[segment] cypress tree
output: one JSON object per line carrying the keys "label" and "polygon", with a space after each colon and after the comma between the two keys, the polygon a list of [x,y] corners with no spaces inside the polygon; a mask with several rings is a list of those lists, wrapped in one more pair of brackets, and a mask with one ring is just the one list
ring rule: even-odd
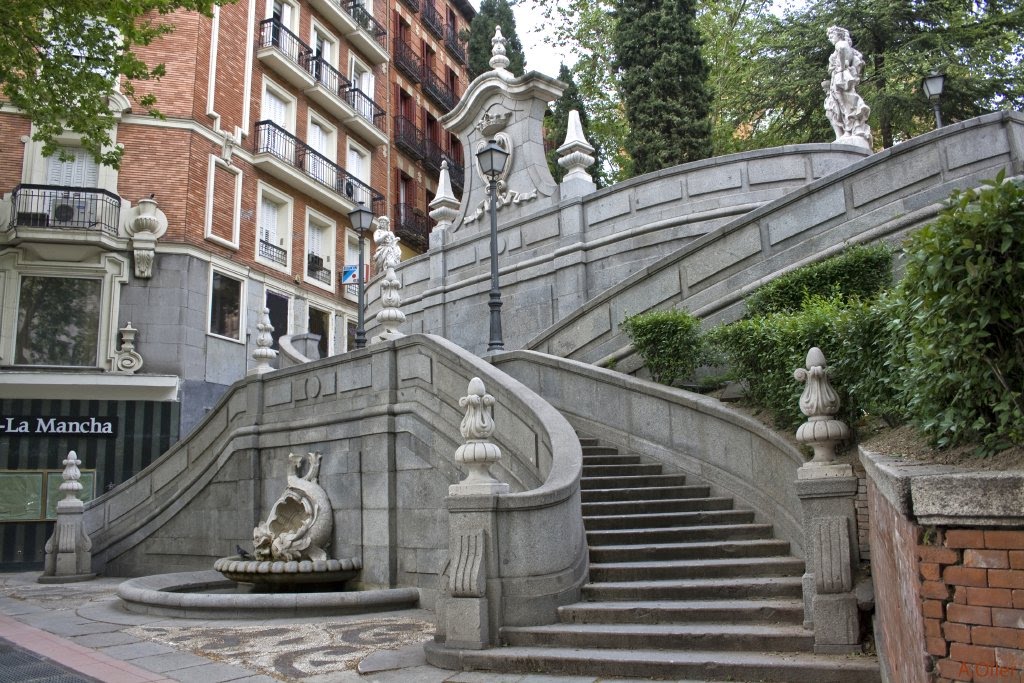
{"label": "cypress tree", "polygon": [[545,135],[549,168],[556,182],[561,182],[566,172],[557,162],[559,157],[556,149],[564,142],[567,131],[569,112],[574,109],[578,111],[585,135],[589,143],[595,147],[595,164],[587,171],[593,176],[599,187],[601,186],[599,171],[603,163],[601,151],[598,144],[589,136],[588,125],[589,119],[584,102],[576,84],[572,72],[566,65],[562,64],[559,71],[558,80],[566,84],[566,89],[545,118]]}
{"label": "cypress tree", "polygon": [[712,153],[710,110],[710,98],[705,86],[709,71],[701,52],[701,39],[695,23],[695,5],[693,0],[616,0],[617,23],[614,38],[618,67],[621,75],[620,90],[630,129],[625,145],[634,162],[634,173],[639,174],[709,157]]}
{"label": "cypress tree", "polygon": [[516,31],[516,24],[512,9],[507,0],[482,0],[480,10],[471,22],[468,38],[468,68],[470,81],[481,74],[490,70],[489,61],[492,55],[492,40],[496,26],[500,26],[506,41],[506,56],[511,60],[507,69],[516,76],[523,75],[526,61],[521,42]]}

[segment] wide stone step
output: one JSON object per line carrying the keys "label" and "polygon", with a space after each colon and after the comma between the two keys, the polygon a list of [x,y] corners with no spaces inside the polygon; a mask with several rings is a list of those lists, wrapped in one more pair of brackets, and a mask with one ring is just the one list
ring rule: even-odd
{"label": "wide stone step", "polygon": [[608,564],[590,563],[590,581],[596,583],[604,581],[617,582],[632,580],[654,580],[727,577],[760,577],[797,575],[802,574],[804,567],[803,561],[797,558],[777,557],[749,558],[631,562],[623,562]]}
{"label": "wide stone step", "polygon": [[796,653],[729,652],[715,651],[665,651],[645,649],[612,649],[505,647],[474,651],[461,651],[451,663],[455,669],[505,672],[525,672],[579,676],[672,679],[686,679],[704,681],[756,681],[770,683],[871,683],[881,680],[875,658]]}
{"label": "wide stone step", "polygon": [[658,544],[599,546],[591,547],[589,553],[590,563],[608,563],[653,560],[747,558],[773,556],[786,556],[789,551],[789,542],[773,539],[722,541],[699,543],[668,543]]}
{"label": "wide stone step", "polygon": [[648,487],[682,486],[686,484],[686,476],[677,474],[651,474],[653,475],[602,477],[589,477],[580,481],[581,489],[605,489]]}
{"label": "wide stone step", "polygon": [[647,500],[669,498],[706,497],[710,495],[710,487],[705,485],[686,485],[680,486],[641,487],[635,488],[613,488],[582,490],[581,495],[582,502],[586,503],[595,502],[635,500]]}
{"label": "wide stone step", "polygon": [[687,512],[628,515],[593,516],[584,518],[584,525],[587,530],[624,529],[643,529],[655,527],[670,527],[748,523],[753,521],[754,515],[753,511],[724,509],[725,510],[706,510]]}
{"label": "wide stone step", "polygon": [[722,497],[689,497],[687,498],[628,501],[613,501],[582,504],[582,515],[588,516],[633,515],[655,513],[667,513],[700,510],[716,510],[731,509],[733,505],[733,499]]}
{"label": "wide stone step", "polygon": [[592,464],[584,459],[582,470],[582,476],[584,480],[597,477],[614,477],[637,476],[657,475],[662,473],[662,465],[656,463],[652,464],[608,464],[602,465]]}
{"label": "wide stone step", "polygon": [[613,455],[583,455],[583,466],[598,465],[614,465],[637,464],[641,462],[641,457],[638,455],[627,455],[617,454]]}
{"label": "wide stone step", "polygon": [[591,443],[584,444],[582,440],[581,441],[582,452],[584,456],[591,455],[614,455],[619,453],[619,449],[614,447],[604,446],[595,443],[591,444]]}
{"label": "wide stone step", "polygon": [[587,531],[587,541],[590,546],[665,543],[686,543],[708,541],[768,539],[772,537],[772,526],[767,524],[748,523],[750,524],[712,524],[700,526],[673,527],[621,530],[597,530]]}
{"label": "wide stone step", "polygon": [[585,584],[582,589],[582,599],[595,602],[620,601],[745,600],[750,599],[786,598],[802,599],[802,582],[800,576],[780,576],[772,577],[760,576],[756,577],[730,577],[660,580],[633,580]]}
{"label": "wide stone step", "polygon": [[630,601],[584,602],[563,606],[557,610],[562,623],[641,623],[652,624],[672,622],[708,622],[723,621],[729,623],[784,623],[800,625],[803,621],[804,609],[802,600],[798,598],[782,599],[655,601]]}

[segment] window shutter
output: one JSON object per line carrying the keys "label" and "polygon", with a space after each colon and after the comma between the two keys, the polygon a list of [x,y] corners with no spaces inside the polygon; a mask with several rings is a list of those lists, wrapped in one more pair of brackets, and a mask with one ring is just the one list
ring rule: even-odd
{"label": "window shutter", "polygon": [[89,153],[79,148],[74,148],[64,150],[74,157],[70,160],[65,162],[60,160],[57,153],[47,159],[47,184],[62,186],[85,187],[96,187],[98,183],[98,165]]}
{"label": "window shutter", "polygon": [[287,111],[287,103],[268,89],[265,93],[263,106],[264,106],[263,118],[273,122],[282,128],[288,130],[289,126]]}
{"label": "window shutter", "polygon": [[324,254],[323,249],[323,230],[317,225],[310,223],[308,228],[307,245],[307,253],[315,254],[321,256]]}
{"label": "window shutter", "polygon": [[261,203],[260,226],[260,240],[267,242],[277,247],[277,228],[279,217],[279,208],[277,204],[264,197]]}

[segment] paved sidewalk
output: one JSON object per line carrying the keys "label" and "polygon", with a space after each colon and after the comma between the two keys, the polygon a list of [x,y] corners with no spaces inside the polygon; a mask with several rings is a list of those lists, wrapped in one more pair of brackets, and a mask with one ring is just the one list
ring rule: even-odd
{"label": "paved sidewalk", "polygon": [[0,575],[0,638],[70,669],[70,673],[108,683],[274,683],[278,681],[309,683],[348,683],[359,681],[378,683],[548,683],[594,683],[595,678],[454,672],[427,666],[421,646],[434,634],[433,615],[426,609],[326,618],[235,621],[175,619],[124,612],[114,591],[121,579],[102,578],[80,583],[48,585],[35,583],[39,572]]}

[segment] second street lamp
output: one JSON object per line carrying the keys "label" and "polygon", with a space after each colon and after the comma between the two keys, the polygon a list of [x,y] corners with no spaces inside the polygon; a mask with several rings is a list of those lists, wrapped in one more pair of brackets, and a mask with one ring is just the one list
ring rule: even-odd
{"label": "second street lamp", "polygon": [[482,172],[489,180],[491,286],[489,296],[490,321],[488,352],[504,350],[501,316],[502,305],[499,282],[497,254],[497,179],[503,172],[510,154],[494,140],[490,140],[476,155]]}
{"label": "second street lamp", "polygon": [[364,247],[365,233],[369,228],[373,219],[373,213],[360,202],[358,207],[348,214],[352,226],[358,233],[358,297],[357,326],[355,336],[355,349],[362,349],[366,346],[364,313],[365,309],[365,280]]}

